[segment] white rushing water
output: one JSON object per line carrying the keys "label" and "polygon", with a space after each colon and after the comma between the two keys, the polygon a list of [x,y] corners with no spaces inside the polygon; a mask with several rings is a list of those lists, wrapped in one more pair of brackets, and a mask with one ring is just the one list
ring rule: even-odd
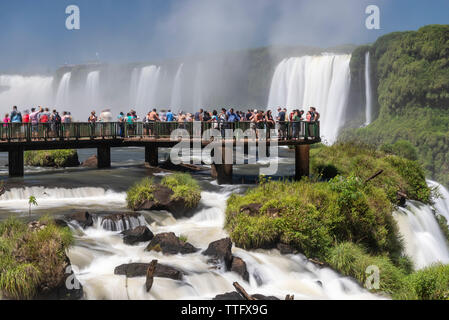
{"label": "white rushing water", "polygon": [[[226,237],[227,233],[223,230],[226,201],[231,192],[239,187],[230,186],[220,193],[202,192],[201,209],[193,218],[176,220],[169,214],[161,212],[145,212],[149,221],[153,221],[149,227],[153,233],[172,232],[179,236],[183,235],[195,246],[202,250],[198,253],[183,255],[164,255],[160,253],[145,251],[146,243],[135,246],[125,245],[119,233],[105,230],[98,222],[94,227],[83,230],[77,229],[77,244],[70,250],[69,254],[72,264],[76,266],[76,275],[84,287],[86,299],[210,299],[219,294],[234,291],[232,284],[235,280],[243,285],[250,294],[260,293],[266,295],[273,295],[283,300],[286,294],[295,294],[295,299],[368,299],[379,298],[364,290],[352,280],[341,276],[327,268],[318,268],[300,255],[281,255],[278,250],[268,250],[247,251],[233,247],[233,254],[245,260],[250,276],[249,284],[242,280],[240,276],[233,272],[226,272],[222,269],[214,269],[207,263],[208,257],[202,255],[201,251],[205,250],[210,242]],[[114,274],[114,269],[120,265],[135,262],[150,263],[155,258],[161,263],[183,270],[186,274],[181,281],[156,277],[151,291],[146,294],[145,285],[145,277],[131,278]]]}
{"label": "white rushing water", "polygon": [[53,83],[53,77],[33,76],[9,75],[0,75],[0,105],[3,113],[11,111],[13,106],[18,106],[19,110],[23,111],[26,109],[31,110],[32,107],[36,107],[40,105],[45,106],[53,103],[53,91],[52,87]]}
{"label": "white rushing water", "polygon": [[192,112],[202,107],[204,107],[203,104],[204,103],[203,98],[204,94],[203,90],[204,82],[204,76],[203,65],[200,61],[197,65],[197,67],[195,79],[195,85],[193,95],[193,110],[188,110]]}
{"label": "white rushing water", "polygon": [[176,113],[179,112],[182,107],[182,84],[183,64],[181,64],[178,69],[174,79],[173,89],[172,90],[171,101],[170,105],[172,109],[172,112]]}
{"label": "white rushing water", "polygon": [[100,71],[93,71],[88,73],[86,80],[86,99],[87,107],[95,109],[95,108],[99,107],[100,99]]}
{"label": "white rushing water", "polygon": [[64,188],[27,187],[25,188],[14,188],[7,191],[0,197],[0,209],[7,209],[20,212],[27,211],[29,206],[28,201],[30,196],[35,196],[39,206],[35,209],[51,208],[65,206],[72,206],[81,207],[85,206],[106,207],[123,207],[126,203],[126,193],[119,193],[101,188],[88,187],[68,189]]}
{"label": "white rushing water", "polygon": [[437,188],[438,192],[441,196],[439,198],[435,200],[435,202],[434,206],[438,214],[439,214],[445,217],[449,224],[449,191],[442,185],[434,181],[428,180],[428,185],[432,188]]}
{"label": "white rushing water", "polygon": [[399,226],[400,232],[405,241],[405,250],[407,255],[412,258],[415,268],[420,269],[431,265],[440,262],[445,264],[449,263],[449,249],[445,238],[436,219],[431,207],[417,202],[411,201],[407,203],[407,208],[400,208],[394,215]]}
{"label": "white rushing water", "polygon": [[365,125],[368,125],[372,123],[372,98],[371,77],[371,70],[370,53],[368,50],[365,55],[365,84],[366,106],[366,120]]}
{"label": "white rushing water", "polygon": [[268,107],[271,109],[279,107],[287,107],[289,111],[296,109],[308,111],[310,107],[316,107],[321,116],[321,134],[326,142],[333,143],[336,139],[340,129],[345,122],[345,112],[347,105],[350,86],[350,66],[351,55],[337,55],[326,54],[319,56],[307,56],[285,59],[278,66],[273,77],[269,96]]}
{"label": "white rushing water", "polygon": [[62,77],[60,81],[56,95],[56,107],[60,110],[65,108],[65,109],[69,110],[71,106],[69,105],[70,101],[70,88],[71,72],[66,72]]}
{"label": "white rushing water", "polygon": [[135,109],[142,118],[153,108],[157,108],[157,92],[159,80],[160,72],[161,68],[157,66],[151,65],[142,68],[140,72],[139,80],[137,88],[136,100],[135,105]]}

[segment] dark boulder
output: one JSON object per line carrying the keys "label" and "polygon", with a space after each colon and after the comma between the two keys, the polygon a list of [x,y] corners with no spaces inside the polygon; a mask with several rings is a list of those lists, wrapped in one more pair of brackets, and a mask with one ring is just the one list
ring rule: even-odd
{"label": "dark boulder", "polygon": [[98,166],[98,159],[96,155],[94,155],[90,157],[81,164],[82,167],[97,168]]}
{"label": "dark boulder", "polygon": [[253,295],[252,296],[252,297],[258,300],[266,301],[275,300],[281,300],[273,296],[267,296],[259,294],[255,294]]}
{"label": "dark boulder", "polygon": [[248,274],[246,263],[242,259],[237,257],[233,257],[230,271],[236,272],[236,273],[240,275],[243,279],[244,280],[248,282],[249,280],[249,272]]}
{"label": "dark boulder", "polygon": [[124,243],[130,245],[134,245],[141,242],[145,242],[149,241],[153,239],[154,235],[147,226],[140,226],[130,230],[126,230],[122,232],[122,235],[125,235],[123,239]]}
{"label": "dark boulder", "polygon": [[177,253],[185,254],[194,253],[199,250],[189,243],[181,240],[173,233],[162,233],[156,235],[149,244],[146,249],[148,251],[161,251],[165,254],[179,254]]}
{"label": "dark boulder", "polygon": [[93,219],[91,215],[87,212],[78,212],[74,214],[73,213],[70,217],[70,220],[75,221],[83,228],[91,227],[93,224]]}
{"label": "dark boulder", "polygon": [[191,217],[193,214],[193,210],[188,208],[187,204],[183,198],[177,198],[173,199],[174,192],[170,188],[160,185],[155,185],[152,195],[153,195],[153,200],[146,200],[139,205],[135,210],[137,211],[144,210],[164,210],[170,212],[177,219],[185,217]]}
{"label": "dark boulder", "polygon": [[241,301],[246,300],[244,297],[237,292],[235,291],[227,293],[218,295],[217,296],[213,298],[213,300],[232,301]]}
{"label": "dark boulder", "polygon": [[[130,278],[137,277],[143,277],[147,275],[147,271],[150,266],[150,263],[132,263],[128,264],[124,264],[119,266],[114,269],[114,274],[119,275],[126,275]],[[154,275],[155,277],[159,277],[168,278],[175,280],[182,280],[183,276],[183,272],[173,267],[166,265],[158,263],[155,270]]]}
{"label": "dark boulder", "polygon": [[293,248],[290,246],[286,244],[280,243],[277,244],[277,249],[279,250],[282,255],[293,254],[295,254],[297,251]]}
{"label": "dark boulder", "polygon": [[230,238],[226,238],[219,240],[215,241],[209,244],[208,248],[201,254],[212,257],[220,261],[225,263],[226,269],[228,271],[231,269],[233,256],[232,255],[232,242]]}
{"label": "dark boulder", "polygon": [[261,208],[262,208],[262,204],[254,203],[252,204],[251,204],[241,207],[240,212],[245,214],[248,215],[253,216],[258,215]]}

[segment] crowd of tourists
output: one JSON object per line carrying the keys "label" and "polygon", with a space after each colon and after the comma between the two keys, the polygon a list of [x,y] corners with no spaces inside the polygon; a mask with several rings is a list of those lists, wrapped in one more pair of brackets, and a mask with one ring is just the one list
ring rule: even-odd
{"label": "crowd of tourists", "polygon": [[[152,135],[155,127],[154,123],[161,122],[178,123],[178,128],[182,128],[186,123],[195,122],[211,123],[211,128],[223,130],[229,128],[233,128],[233,124],[244,122],[249,123],[249,128],[256,129],[277,130],[281,139],[298,139],[301,122],[311,123],[320,121],[320,115],[314,106],[307,111],[296,109],[288,112],[286,108],[279,107],[273,112],[269,110],[254,110],[240,111],[233,108],[209,111],[200,108],[196,113],[174,112],[170,110],[162,110],[158,112],[155,108],[141,118],[134,109],[126,113],[120,112],[115,118],[110,109],[104,109],[98,116],[96,111],[92,111],[87,120],[91,127],[95,128],[96,123],[105,123],[118,122],[119,136],[124,136],[125,132],[132,135],[136,128],[135,123],[143,122],[143,135]],[[73,122],[70,112],[65,111],[61,114],[55,109],[51,111],[47,108],[40,107],[27,110],[22,113],[14,106],[11,112],[3,117],[3,127],[7,127],[9,123],[30,123],[33,137],[38,134],[39,123],[44,130],[47,137],[55,137],[60,136],[61,129]]]}

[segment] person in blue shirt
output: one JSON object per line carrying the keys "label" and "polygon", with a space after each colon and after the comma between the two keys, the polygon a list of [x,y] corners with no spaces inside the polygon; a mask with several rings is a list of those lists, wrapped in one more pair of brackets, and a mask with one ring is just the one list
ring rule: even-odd
{"label": "person in blue shirt", "polygon": [[240,117],[235,113],[233,108],[232,108],[227,112],[227,116],[228,120],[227,121],[231,123],[235,122],[239,122],[240,121]]}
{"label": "person in blue shirt", "polygon": [[170,111],[172,110],[168,110],[167,114],[166,115],[166,122],[173,122],[174,120],[174,116],[172,112]]}

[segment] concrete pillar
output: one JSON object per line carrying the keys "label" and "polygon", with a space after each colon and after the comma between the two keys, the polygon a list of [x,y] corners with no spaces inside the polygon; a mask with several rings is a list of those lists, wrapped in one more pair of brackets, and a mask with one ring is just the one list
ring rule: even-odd
{"label": "concrete pillar", "polygon": [[16,148],[9,150],[8,154],[9,172],[9,176],[12,177],[23,177],[24,175],[24,151],[23,147],[16,147]]}
{"label": "concrete pillar", "polygon": [[295,146],[295,180],[299,180],[303,177],[308,177],[310,173],[309,166],[310,149],[310,145],[299,145]]}
{"label": "concrete pillar", "polygon": [[150,144],[145,146],[145,164],[153,167],[157,167],[158,165],[158,147],[155,145],[157,144]]}
{"label": "concrete pillar", "polygon": [[213,163],[211,166],[211,174],[212,178],[217,179],[217,183],[220,185],[225,184],[232,184],[233,170],[233,165],[231,160],[231,163],[226,163],[225,158],[226,160],[226,152],[232,152],[232,150],[227,150],[227,148],[226,147],[222,147],[221,152],[222,163],[221,164],[217,164]]}
{"label": "concrete pillar", "polygon": [[110,168],[111,166],[111,150],[110,146],[106,145],[102,145],[97,148],[98,169],[106,168]]}

